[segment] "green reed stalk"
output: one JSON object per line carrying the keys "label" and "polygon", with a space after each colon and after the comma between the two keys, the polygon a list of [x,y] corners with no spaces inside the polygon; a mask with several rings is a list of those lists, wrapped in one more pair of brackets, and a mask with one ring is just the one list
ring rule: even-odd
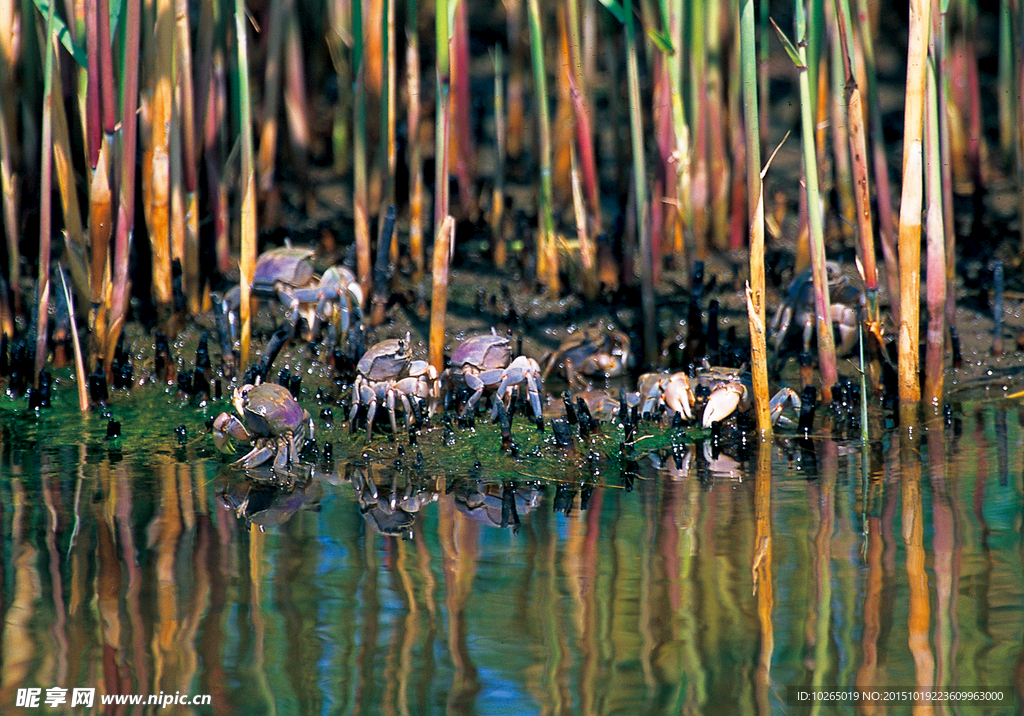
{"label": "green reed stalk", "polygon": [[902,412],[906,412],[907,421],[900,423],[907,425],[913,423],[914,412],[921,397],[918,375],[921,224],[923,169],[923,115],[927,59],[930,30],[930,0],[910,0],[910,14],[904,132],[903,177],[900,207],[899,238],[900,301],[901,307],[898,340],[899,397]]}
{"label": "green reed stalk", "polygon": [[[1014,86],[1015,82],[1013,29],[1011,4],[1010,0],[1000,0],[999,9],[997,85],[999,89],[997,93],[1000,149],[1007,157],[1013,150],[1015,133],[1018,128],[1014,120],[1015,114],[1014,100],[1015,96]],[[1020,3],[1014,2],[1014,7]]]}
{"label": "green reed stalk", "polygon": [[860,255],[863,270],[868,307],[868,321],[873,333],[880,334],[880,318],[878,304],[878,282],[875,252],[875,242],[870,199],[870,183],[868,174],[866,138],[864,128],[864,111],[859,86],[853,70],[851,57],[852,31],[850,23],[848,0],[836,0],[835,8],[839,33],[839,49],[845,77],[844,86],[845,105],[847,114],[847,136],[852,164],[852,174]]}
{"label": "green reed stalk", "polygon": [[641,299],[643,322],[643,361],[652,362],[657,354],[657,329],[653,274],[653,256],[652,241],[648,223],[646,195],[646,176],[640,96],[637,48],[633,25],[632,0],[625,0],[625,19],[628,92],[634,187],[636,205],[638,238],[640,257]]}
{"label": "green reed stalk", "polygon": [[691,183],[685,199],[690,205],[690,226],[694,236],[697,260],[705,260],[707,256],[708,212],[707,207],[710,194],[710,181],[708,175],[708,88],[705,68],[707,63],[706,20],[706,3],[699,2],[690,5],[689,39],[684,46],[689,48],[690,72],[690,111],[695,123],[694,131],[693,152],[691,156]]}
{"label": "green reed stalk", "polygon": [[241,291],[240,320],[242,325],[240,355],[242,367],[248,366],[252,328],[250,289],[255,267],[257,248],[256,205],[256,191],[254,169],[252,121],[246,27],[248,23],[243,0],[235,0],[234,14],[237,52],[237,68],[236,75],[240,120],[241,167],[240,186],[242,198],[240,224],[240,287]]}
{"label": "green reed stalk", "polygon": [[108,376],[116,345],[122,329],[127,305],[129,285],[129,257],[134,223],[136,162],[137,158],[137,133],[139,98],[139,58],[141,27],[141,0],[127,0],[122,85],[122,109],[119,195],[114,250],[111,291],[104,294],[108,303],[106,312],[108,316],[106,334],[103,339],[103,364]]}
{"label": "green reed stalk", "polygon": [[539,131],[539,147],[540,181],[539,206],[538,275],[551,295],[557,296],[560,292],[559,277],[559,263],[554,230],[552,175],[552,151],[543,40],[541,26],[541,14],[538,0],[529,0],[528,7],[535,101],[537,108]]}
{"label": "green reed stalk", "polygon": [[794,46],[776,25],[776,29],[798,71],[802,121],[802,143],[806,188],[809,240],[815,299],[816,329],[823,403],[831,402],[831,388],[838,378],[831,318],[831,314],[818,177],[817,154],[815,148],[815,130],[807,64],[807,48],[806,39],[808,28],[801,1],[795,2],[798,44]]}
{"label": "green reed stalk", "polygon": [[760,132],[758,106],[757,64],[753,0],[741,0],[739,11],[739,28],[744,127],[746,135],[746,169],[750,246],[750,279],[747,295],[751,342],[751,369],[758,427],[762,440],[770,441],[772,433],[769,405],[770,395],[767,370],[766,321],[766,292],[764,262],[764,208],[760,150]]}
{"label": "green reed stalk", "polygon": [[896,246],[895,216],[892,204],[888,170],[888,164],[877,83],[876,66],[870,21],[868,15],[867,0],[857,0],[857,11],[860,42],[856,44],[863,58],[867,83],[867,98],[872,158],[876,191],[879,235],[886,272],[887,288],[890,305],[890,312],[894,321],[899,323],[900,307],[899,276]]}
{"label": "green reed stalk", "polygon": [[354,136],[353,140],[354,218],[355,239],[357,252],[357,274],[365,299],[371,295],[371,250],[369,230],[369,195],[367,157],[367,120],[366,63],[364,48],[363,15],[362,0],[353,0],[351,7],[353,47],[352,54],[352,66],[354,74]]}
{"label": "green reed stalk", "polygon": [[47,357],[47,344],[50,283],[49,279],[52,221],[52,206],[53,134],[52,123],[54,88],[55,53],[53,28],[54,24],[54,2],[50,2],[47,15],[45,38],[45,61],[41,140],[39,266],[36,294],[36,339],[33,387],[39,388],[39,378]]}
{"label": "green reed stalk", "polygon": [[414,282],[422,279],[425,269],[425,255],[423,243],[423,217],[424,183],[422,153],[419,130],[421,115],[421,90],[419,41],[417,25],[417,0],[408,0],[406,15],[406,44],[407,91],[409,102],[407,119],[408,123],[409,161],[411,178],[409,204],[410,208],[409,231],[410,249],[414,267]]}
{"label": "green reed stalk", "polygon": [[492,257],[496,268],[503,268],[507,260],[507,244],[504,231],[505,183],[507,152],[507,138],[504,99],[505,88],[502,46],[497,44],[492,55],[494,66],[494,93],[495,133],[497,166],[495,171],[490,220],[492,239]]}
{"label": "green reed stalk", "polygon": [[926,99],[926,120],[927,138],[925,152],[925,162],[927,199],[926,222],[927,263],[927,290],[928,322],[927,326],[924,398],[934,413],[942,409],[944,381],[944,354],[946,287],[946,263],[945,250],[946,238],[944,228],[942,178],[941,166],[942,160],[939,137],[939,95],[933,58],[929,58],[927,72]]}
{"label": "green reed stalk", "polygon": [[101,58],[105,55],[110,58],[109,13],[104,24],[108,35],[103,35],[104,22],[102,14],[106,3],[89,0],[85,6],[85,22],[87,54],[86,118],[87,156],[92,173],[89,184],[89,211],[88,222],[90,261],[89,291],[90,304],[89,321],[90,331],[90,363],[101,359],[103,342],[106,332],[106,313],[101,308],[106,287],[104,283],[109,277],[109,248],[113,225],[113,194],[111,186],[111,144],[107,139],[103,120],[108,111],[105,106],[108,90],[112,95],[114,80],[111,67],[103,67]]}

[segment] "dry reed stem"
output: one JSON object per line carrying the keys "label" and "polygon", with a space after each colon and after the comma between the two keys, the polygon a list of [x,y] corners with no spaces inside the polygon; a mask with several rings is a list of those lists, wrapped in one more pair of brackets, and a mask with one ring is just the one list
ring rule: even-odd
{"label": "dry reed stem", "polygon": [[433,266],[433,282],[430,317],[429,340],[429,362],[439,373],[444,370],[445,327],[450,273],[450,259],[454,252],[455,224],[453,217],[449,215],[442,221],[434,243]]}
{"label": "dry reed stem", "polygon": [[903,176],[900,209],[899,237],[900,302],[901,308],[898,338],[899,364],[899,396],[901,408],[915,406],[921,398],[918,376],[921,227],[921,214],[923,199],[923,115],[928,45],[930,30],[930,0],[911,0],[910,13],[904,131]]}
{"label": "dry reed stem", "polygon": [[187,0],[175,0],[177,39],[179,113],[177,131],[181,146],[183,204],[183,221],[179,229],[183,246],[182,261],[184,291],[187,298],[189,311],[193,314],[199,313],[201,309],[199,262],[199,232],[197,128],[195,110],[195,90],[193,82],[193,64]]}

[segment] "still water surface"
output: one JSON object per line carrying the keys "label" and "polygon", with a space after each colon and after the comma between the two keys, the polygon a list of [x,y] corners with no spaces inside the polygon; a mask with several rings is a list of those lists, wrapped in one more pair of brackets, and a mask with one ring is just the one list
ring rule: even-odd
{"label": "still water surface", "polygon": [[[117,713],[278,714],[603,714],[1018,713],[1024,681],[1024,550],[1022,532],[1024,431],[1016,404],[964,404],[961,418],[905,437],[890,431],[862,451],[857,442],[778,440],[771,449],[741,461],[693,448],[600,469],[583,480],[574,469],[523,464],[522,474],[541,479],[489,482],[486,469],[462,472],[441,462],[362,465],[344,460],[344,439],[335,446],[334,470],[287,494],[245,480],[210,449],[208,435],[173,440],[174,415],[150,418],[144,428],[164,437],[136,450],[130,440],[104,441],[105,418],[93,417],[61,432],[24,413],[0,421],[0,581],[0,714],[82,712],[80,707],[17,708],[18,689],[34,687],[95,688],[97,705],[102,693],[210,695],[210,706],[120,707]],[[812,703],[799,692],[854,690],[881,692],[950,691],[1002,700],[962,703]]]}

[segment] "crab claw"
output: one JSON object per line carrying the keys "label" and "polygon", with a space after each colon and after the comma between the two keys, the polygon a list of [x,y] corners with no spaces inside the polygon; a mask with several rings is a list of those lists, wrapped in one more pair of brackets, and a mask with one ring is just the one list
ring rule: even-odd
{"label": "crab claw", "polygon": [[746,387],[741,383],[731,383],[715,389],[709,396],[702,418],[702,424],[704,428],[709,428],[715,423],[727,418],[746,400],[748,395]]}
{"label": "crab claw", "polygon": [[242,441],[247,441],[251,439],[251,435],[238,418],[225,412],[218,415],[213,424],[213,433],[214,443],[218,451],[227,454],[235,454],[235,449],[230,438]]}

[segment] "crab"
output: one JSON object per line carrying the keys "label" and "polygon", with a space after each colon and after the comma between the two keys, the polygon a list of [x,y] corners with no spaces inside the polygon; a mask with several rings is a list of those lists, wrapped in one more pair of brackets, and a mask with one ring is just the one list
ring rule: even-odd
{"label": "crab", "polygon": [[[501,400],[507,409],[511,401],[512,389],[518,386],[525,386],[533,414],[538,424],[543,421],[540,395],[542,388],[540,367],[536,360],[522,355],[512,359],[509,338],[497,335],[493,333],[472,336],[464,341],[452,354],[450,368],[446,371],[445,382],[453,387],[467,386],[472,392],[463,409],[463,416],[472,413],[480,399],[486,393],[494,392],[497,400]],[[499,410],[496,400],[492,407],[492,419],[496,419]]]}
{"label": "crab", "polygon": [[633,358],[630,348],[630,340],[626,334],[617,330],[592,327],[569,336],[556,350],[545,355],[543,359],[544,367],[542,379],[546,380],[554,370],[561,370],[569,383],[578,382],[577,375],[589,376],[614,377],[624,374],[631,366]]}
{"label": "crab", "polygon": [[[753,406],[751,376],[747,370],[716,367],[711,366],[705,361],[694,377],[689,377],[685,372],[667,373],[648,373],[640,377],[638,388],[642,402],[641,414],[648,416],[652,414],[659,408],[666,408],[674,413],[679,413],[688,421],[693,419],[698,400],[698,386],[709,392],[701,418],[701,426],[708,429],[716,423],[723,421],[738,411],[746,412]],[[769,412],[773,424],[787,424],[792,422],[782,414],[788,402],[797,411],[801,405],[799,396],[791,388],[783,387],[769,401]]]}
{"label": "crab", "polygon": [[[773,362],[777,365],[780,360],[780,354],[794,330],[802,330],[802,351],[809,351],[816,324],[813,281],[811,269],[807,269],[795,278],[788,287],[785,301],[776,312],[769,326],[774,357]],[[827,262],[826,269],[829,289],[830,317],[838,332],[836,351],[838,355],[847,355],[856,343],[858,335],[857,325],[865,313],[866,300],[863,292],[853,285],[837,262]]]}
{"label": "crab", "polygon": [[285,387],[275,384],[258,382],[254,385],[248,384],[234,390],[233,403],[238,415],[222,412],[213,422],[214,443],[219,451],[230,454],[236,452],[231,439],[249,443],[252,449],[234,463],[248,469],[263,465],[273,460],[272,468],[275,474],[283,475],[290,482],[288,467],[298,460],[299,453],[312,433],[312,423],[308,411],[304,410]]}
{"label": "crab", "polygon": [[397,434],[396,409],[400,403],[403,409],[407,429],[412,432],[414,415],[412,399],[426,403],[428,417],[433,415],[439,400],[439,378],[436,369],[425,360],[413,360],[410,350],[412,337],[407,333],[404,339],[390,339],[382,341],[373,346],[362,356],[357,365],[357,375],[353,386],[350,418],[353,428],[361,406],[367,405],[367,439],[371,438],[374,419],[378,408],[383,406],[388,413],[393,435]]}
{"label": "crab", "polygon": [[[353,273],[343,266],[333,266],[318,277],[313,266],[313,250],[289,246],[266,250],[257,260],[249,293],[254,298],[277,300],[289,309],[289,324],[294,334],[300,318],[305,318],[311,338],[317,334],[322,323],[330,326],[332,342],[345,336],[353,326],[361,323],[362,291]],[[232,318],[241,301],[240,289],[236,287],[227,293],[222,302],[222,310]]]}

